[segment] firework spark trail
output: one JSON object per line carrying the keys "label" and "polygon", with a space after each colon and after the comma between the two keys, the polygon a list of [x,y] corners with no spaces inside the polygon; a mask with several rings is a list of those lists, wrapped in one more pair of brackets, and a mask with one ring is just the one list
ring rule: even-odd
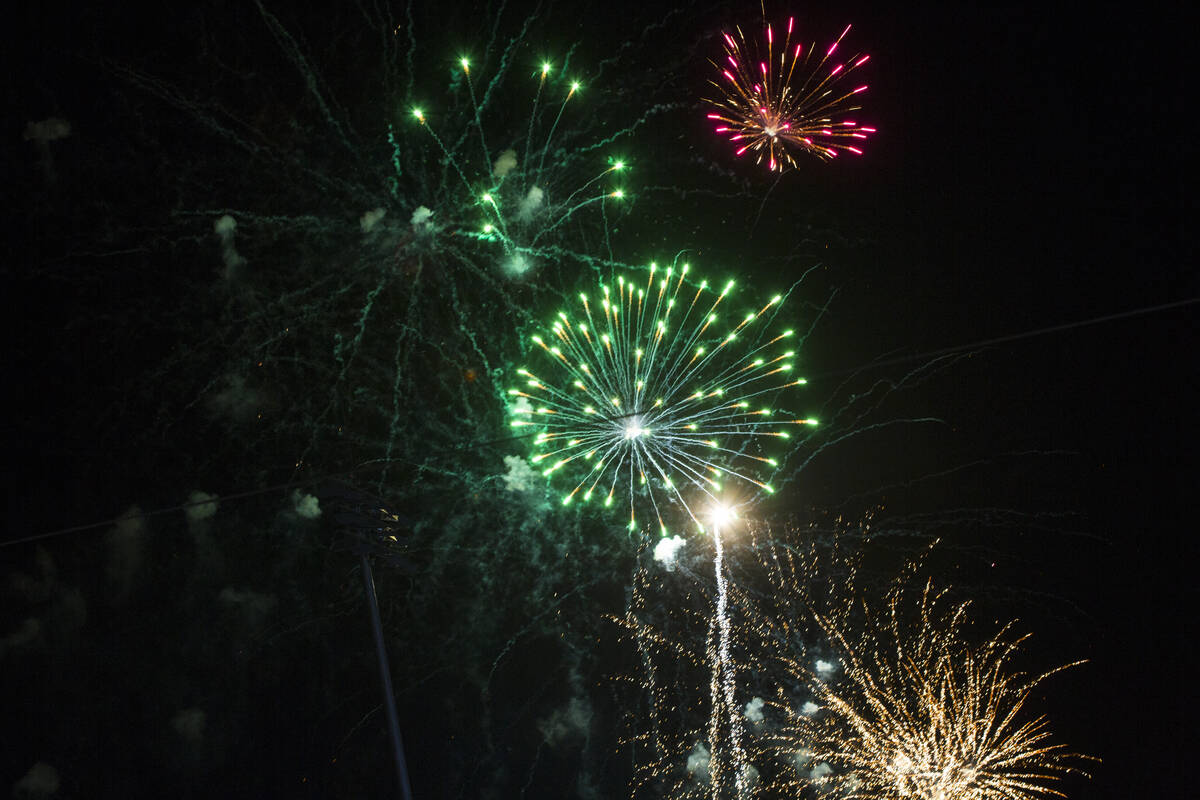
{"label": "firework spark trail", "polygon": [[732,627],[728,605],[728,584],[724,566],[724,554],[720,525],[713,525],[713,539],[715,548],[714,567],[718,594],[716,612],[719,641],[715,658],[711,658],[712,670],[712,709],[709,729],[712,748],[712,800],[720,800],[722,784],[720,778],[722,770],[716,744],[723,715],[728,723],[730,765],[734,772],[737,798],[745,797],[748,789],[745,752],[742,742],[744,732],[740,710],[736,701],[736,673],[731,651]]}
{"label": "firework spark trail", "polygon": [[845,116],[861,109],[853,104],[857,96],[869,88],[865,84],[843,89],[843,80],[869,60],[869,55],[860,54],[830,66],[831,59],[851,26],[847,25],[841,34],[823,53],[811,44],[806,51],[802,44],[790,45],[795,18],[789,18],[783,45],[776,57],[774,29],[767,24],[761,50],[748,42],[740,29],[735,27],[736,36],[724,32],[725,57],[722,63],[713,62],[719,77],[709,82],[717,90],[717,97],[708,101],[714,110],[706,117],[717,124],[715,131],[735,143],[737,157],[750,151],[761,164],[765,157],[769,171],[780,171],[797,165],[789,150],[795,149],[825,160],[836,157],[842,151],[862,155],[859,145],[877,130]]}

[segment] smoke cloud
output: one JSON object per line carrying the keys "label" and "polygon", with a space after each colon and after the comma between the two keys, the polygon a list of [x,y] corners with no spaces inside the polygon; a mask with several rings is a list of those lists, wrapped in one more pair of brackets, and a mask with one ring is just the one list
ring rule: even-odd
{"label": "smoke cloud", "polygon": [[504,457],[504,462],[509,471],[503,476],[506,491],[527,493],[535,490],[539,484],[539,475],[529,464],[525,459],[519,456],[511,455]]}
{"label": "smoke cloud", "polygon": [[235,278],[237,270],[246,263],[246,259],[237,252],[234,242],[237,226],[236,220],[231,215],[225,215],[214,221],[214,231],[220,239],[222,259],[225,266],[224,277],[228,280]]}
{"label": "smoke cloud", "polygon": [[493,169],[493,174],[497,177],[504,177],[517,166],[517,158],[514,150],[508,149],[501,154],[494,164]]}
{"label": "smoke cloud", "polygon": [[668,571],[674,571],[676,567],[678,551],[685,545],[685,540],[679,535],[661,538],[656,544],[654,550],[654,559],[663,564]]}

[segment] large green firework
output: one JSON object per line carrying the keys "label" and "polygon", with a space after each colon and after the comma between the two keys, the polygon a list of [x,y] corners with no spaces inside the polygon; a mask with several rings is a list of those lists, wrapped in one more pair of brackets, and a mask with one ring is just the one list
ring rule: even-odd
{"label": "large green firework", "polygon": [[794,330],[771,330],[785,297],[778,295],[740,316],[732,310],[734,281],[717,290],[706,281],[688,281],[689,265],[661,269],[652,263],[645,277],[618,275],[600,285],[598,295],[580,294],[572,308],[558,312],[549,328],[531,337],[544,357],[540,366],[518,369],[524,387],[510,389],[515,427],[536,427],[531,460],[543,468],[543,475],[565,477],[562,503],[598,501],[609,507],[621,493],[628,495],[630,530],[637,528],[637,506],[648,505],[665,534],[664,513],[668,505],[678,505],[699,525],[697,509],[710,502],[744,502],[747,494],[774,491],[769,479],[778,466],[776,445],[789,438],[791,426],[815,424],[777,405],[787,390],[806,382],[794,376]]}

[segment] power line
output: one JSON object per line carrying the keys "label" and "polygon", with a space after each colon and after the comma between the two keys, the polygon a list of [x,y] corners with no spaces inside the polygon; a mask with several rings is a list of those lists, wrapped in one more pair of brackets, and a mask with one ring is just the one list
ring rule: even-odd
{"label": "power line", "polygon": [[1051,333],[1060,332],[1130,318],[1192,305],[1200,302],[1200,296],[1158,305],[1143,307],[1084,320],[1065,323],[987,339],[945,348],[873,362],[863,366],[819,374],[816,378],[840,376],[878,367],[891,366],[912,361],[934,358],[953,353],[973,350],[1000,344],[1032,338]]}
{"label": "power line", "polygon": [[[1129,310],[1093,318],[1050,326],[910,355],[874,362],[854,368],[821,374],[814,377],[834,377],[880,367],[889,366],[1012,342],[1049,334],[1170,310],[1200,303],[1200,296],[1187,299]],[[214,502],[209,499],[201,501],[194,501],[87,524],[69,527],[2,542],[1,547],[41,541],[83,531],[106,527],[131,519],[159,516]],[[377,461],[361,465],[351,470],[277,484],[272,486],[237,493],[216,498],[223,501],[237,500],[293,488],[299,488],[338,478],[345,478],[372,469],[378,469],[396,462]],[[524,439],[537,434],[529,433],[476,442],[466,442],[444,448],[434,455],[443,455],[480,447],[488,447]],[[637,411],[608,418],[614,421],[636,415]]]}

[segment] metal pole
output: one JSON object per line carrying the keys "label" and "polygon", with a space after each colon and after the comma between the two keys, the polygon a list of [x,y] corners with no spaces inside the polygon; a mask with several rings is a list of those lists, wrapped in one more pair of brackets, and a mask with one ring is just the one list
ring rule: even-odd
{"label": "metal pole", "polygon": [[384,697],[384,706],[387,716],[390,735],[393,747],[397,776],[403,800],[412,800],[401,734],[396,710],[388,660],[385,650],[381,620],[373,578],[373,574],[367,553],[363,552],[361,556],[362,573],[372,622]]}

